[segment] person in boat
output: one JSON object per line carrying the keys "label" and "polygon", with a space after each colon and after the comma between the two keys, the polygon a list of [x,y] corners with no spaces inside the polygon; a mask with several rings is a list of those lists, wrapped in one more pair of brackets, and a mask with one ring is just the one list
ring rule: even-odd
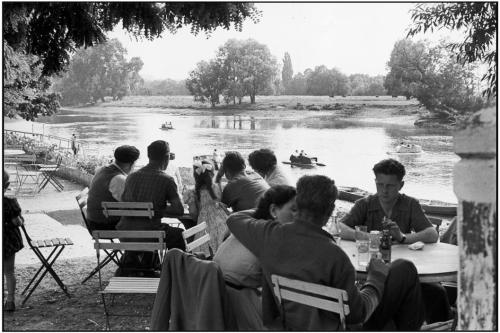
{"label": "person in boat", "polygon": [[232,208],[233,211],[238,211],[256,207],[258,200],[270,186],[260,176],[254,175],[247,175],[245,172],[246,165],[244,159],[240,153],[235,151],[228,151],[226,154],[222,162],[222,166],[218,172],[215,181],[220,184],[222,176],[224,176],[229,180],[222,192],[221,202]]}
{"label": "person in boat", "polygon": [[[368,231],[389,229],[393,240],[401,244],[410,244],[420,241],[426,243],[435,243],[438,239],[438,233],[426,216],[418,200],[412,197],[399,193],[404,185],[405,167],[395,159],[386,159],[377,163],[373,168],[377,193],[357,200],[351,210],[340,222],[341,237],[350,240],[355,240],[354,226],[366,224]],[[422,290],[427,310],[426,322],[446,321],[452,316],[451,309],[444,288],[439,284],[432,284],[422,283]]]}
{"label": "person in boat", "polygon": [[339,330],[340,324],[338,316],[329,312],[298,304],[288,307],[285,318],[281,318],[280,311],[272,292],[271,274],[278,274],[290,278],[324,285],[345,290],[348,295],[349,314],[345,321],[354,324],[363,323],[363,330],[382,330],[390,322],[399,330],[418,330],[424,319],[424,311],[420,291],[420,284],[415,266],[409,261],[399,259],[387,265],[380,259],[372,258],[367,269],[367,280],[359,290],[356,286],[356,278],[355,269],[344,251],[334,243],[332,236],[322,229],[328,221],[334,209],[338,192],[333,180],[323,175],[302,176],[297,183],[296,213],[290,222],[284,223],[255,219],[251,210],[234,213],[227,220],[228,228],[240,242],[258,258],[263,270],[264,278],[262,296],[264,326],[268,326],[285,320],[287,329],[304,331]]}
{"label": "person in boat", "polygon": [[292,182],[289,177],[284,171],[284,170],[277,165],[277,159],[273,151],[269,149],[260,149],[256,150],[249,154],[248,160],[250,165],[258,174],[262,176],[267,183],[271,186],[278,185],[292,185]]}
{"label": "person in boat", "polygon": [[308,156],[308,154],[303,151],[305,150],[301,150],[301,151],[298,158],[297,163],[304,164],[310,164],[312,163],[312,159]]}
{"label": "person in boat", "polygon": [[115,230],[116,225],[119,221],[119,217],[111,217],[107,218],[104,216],[101,204],[104,201],[112,202],[121,201],[127,177],[132,171],[136,162],[140,155],[140,152],[135,146],[123,145],[115,149],[114,154],[115,161],[109,165],[103,167],[97,170],[90,184],[87,202],[87,219],[91,231],[96,230]]}
{"label": "person in boat", "polygon": [[[214,261],[218,264],[222,271],[225,279],[229,297],[236,316],[239,330],[261,331],[265,330],[262,321],[262,302],[258,288],[262,286],[262,269],[257,258],[231,234],[220,246],[214,257]],[[256,209],[253,215],[254,218],[264,220],[271,220],[283,222],[291,221],[296,212],[295,203],[296,191],[294,187],[285,185],[276,185],[268,189],[260,199]]]}
{"label": "person in boat", "polygon": [[298,150],[295,150],[291,155],[289,159],[291,163],[296,163],[298,159],[299,155],[299,154]]}

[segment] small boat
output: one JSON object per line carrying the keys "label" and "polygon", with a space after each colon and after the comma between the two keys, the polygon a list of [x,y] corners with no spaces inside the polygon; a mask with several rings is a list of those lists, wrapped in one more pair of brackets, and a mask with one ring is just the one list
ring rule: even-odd
{"label": "small boat", "polygon": [[290,161],[284,161],[281,163],[288,164],[294,166],[306,168],[311,168],[317,166],[325,166],[325,164],[317,162],[317,157],[310,157],[306,155],[301,155],[297,156],[295,155],[291,155],[290,157]]}
{"label": "small boat", "polygon": [[160,129],[165,130],[167,130],[174,129],[172,123],[170,122],[166,122],[162,124],[160,128]]}
{"label": "small boat", "polygon": [[420,145],[412,144],[401,144],[396,147],[394,152],[390,152],[390,153],[397,154],[418,154],[423,152],[422,148]]}
{"label": "small boat", "polygon": [[[445,216],[449,216],[452,217],[457,215],[457,204],[450,203],[434,200],[418,199],[422,207],[426,214]],[[354,202],[357,200],[367,196],[373,193],[354,187],[346,187],[338,186],[339,193],[338,198],[345,201]]]}

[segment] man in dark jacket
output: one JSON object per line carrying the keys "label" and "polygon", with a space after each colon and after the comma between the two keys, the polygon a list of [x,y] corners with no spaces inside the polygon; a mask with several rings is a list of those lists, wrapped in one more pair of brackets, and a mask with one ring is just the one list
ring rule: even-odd
{"label": "man in dark jacket", "polygon": [[117,148],[114,153],[115,161],[109,165],[103,167],[98,170],[92,180],[90,185],[87,203],[87,220],[92,230],[114,230],[120,218],[118,217],[111,217],[107,218],[103,215],[101,203],[104,201],[121,201],[121,197],[123,192],[127,175],[133,170],[134,165],[140,154],[139,150],[135,146],[124,145]]}

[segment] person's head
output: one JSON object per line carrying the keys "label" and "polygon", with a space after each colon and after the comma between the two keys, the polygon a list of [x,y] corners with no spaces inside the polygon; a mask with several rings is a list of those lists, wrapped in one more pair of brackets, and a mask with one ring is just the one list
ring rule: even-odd
{"label": "person's head", "polygon": [[193,163],[193,174],[195,181],[195,189],[198,199],[200,199],[200,189],[204,186],[207,188],[212,198],[216,200],[216,196],[212,188],[212,182],[214,175],[214,167],[207,159],[202,161],[197,161]]}
{"label": "person's head", "polygon": [[259,200],[254,217],[258,219],[275,220],[282,222],[290,222],[294,219],[296,212],[295,196],[297,192],[294,187],[285,185],[275,185],[268,189]]}
{"label": "person's head", "polygon": [[8,173],[4,170],[3,171],[3,191],[4,195],[5,193],[8,188],[10,184],[9,179],[10,178]]}
{"label": "person's head", "polygon": [[250,166],[258,173],[262,176],[264,176],[271,172],[276,167],[277,161],[276,157],[273,151],[269,149],[260,149],[254,151],[250,154],[248,158]]}
{"label": "person's head", "polygon": [[168,167],[170,151],[168,142],[162,140],[158,140],[153,142],[149,145],[147,149],[148,153],[148,157],[151,163],[158,165],[163,171]]}
{"label": "person's head", "polygon": [[136,147],[128,145],[122,145],[115,149],[114,154],[115,159],[115,163],[120,166],[121,169],[128,174],[132,170],[135,163],[138,158],[139,158],[140,154],[139,150]]}
{"label": "person's head", "polygon": [[405,175],[405,168],[401,163],[393,159],[385,159],[374,165],[373,169],[378,197],[381,202],[389,204],[394,202],[397,198],[400,191],[404,184],[403,178]]}
{"label": "person's head", "polygon": [[222,167],[227,179],[231,179],[238,174],[244,172],[246,167],[245,160],[239,152],[235,151],[228,151],[225,156],[222,162]]}
{"label": "person's head", "polygon": [[306,220],[322,227],[326,224],[335,207],[335,201],[338,195],[338,191],[333,180],[326,176],[320,175],[305,175],[300,178],[297,183],[297,195],[296,199],[297,211],[298,211],[297,216],[300,220]]}

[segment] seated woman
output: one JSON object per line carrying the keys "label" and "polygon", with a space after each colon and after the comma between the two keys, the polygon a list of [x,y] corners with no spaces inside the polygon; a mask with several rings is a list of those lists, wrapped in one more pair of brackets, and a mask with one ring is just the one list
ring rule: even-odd
{"label": "seated woman", "polygon": [[[221,245],[215,255],[214,260],[218,264],[222,271],[227,284],[228,295],[232,305],[235,309],[236,320],[238,324],[239,330],[255,330],[259,331],[265,329],[262,323],[262,306],[260,298],[260,294],[257,290],[262,284],[262,271],[258,259],[235,238],[234,235],[230,235]],[[292,221],[295,210],[295,201],[296,191],[294,187],[285,185],[277,185],[268,189],[259,201],[257,208],[254,214],[254,218],[269,220],[277,220],[283,222]]]}
{"label": "seated woman", "polygon": [[207,222],[207,229],[211,239],[209,244],[215,254],[223,240],[224,235],[227,231],[227,227],[225,223],[227,216],[225,211],[220,204],[221,193],[219,187],[213,184],[214,172],[214,167],[208,160],[194,162],[193,167],[193,174],[195,181],[195,189],[187,197],[187,202],[189,206],[190,215],[198,223]]}

